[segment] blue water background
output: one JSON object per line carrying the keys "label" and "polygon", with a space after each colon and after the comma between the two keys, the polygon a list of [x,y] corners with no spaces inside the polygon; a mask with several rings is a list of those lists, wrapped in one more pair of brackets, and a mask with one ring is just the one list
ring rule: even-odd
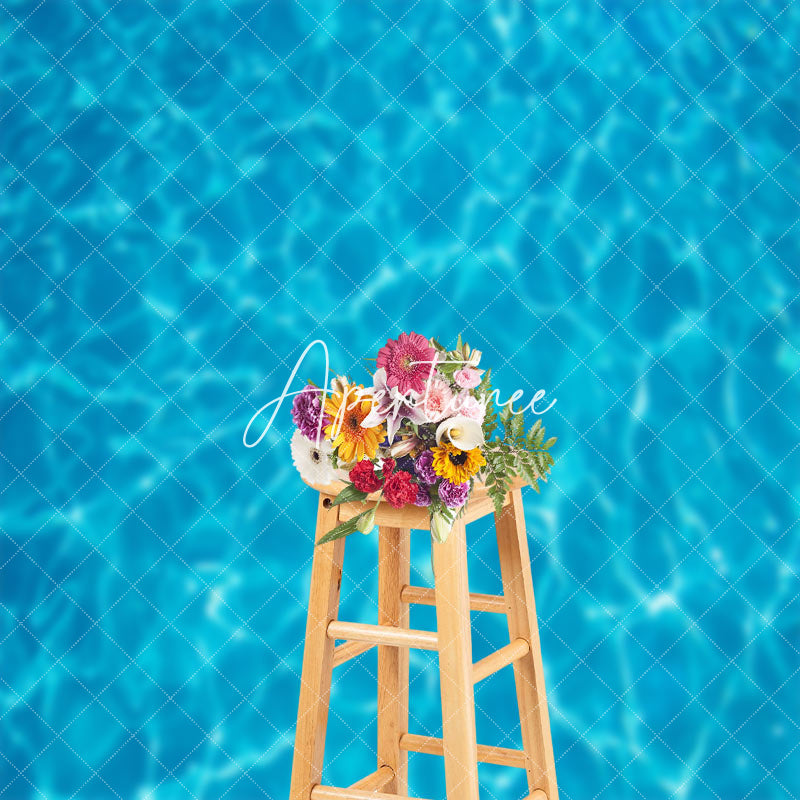
{"label": "blue water background", "polygon": [[[256,409],[279,393],[300,352],[316,337],[327,341],[334,369],[365,379],[364,361],[390,337],[412,329],[451,343],[459,332],[482,353],[504,395],[543,388],[559,401],[544,421],[558,441],[552,482],[525,501],[560,793],[565,800],[790,798],[800,796],[800,559],[798,555],[800,364],[798,249],[800,154],[800,6],[790,1],[440,0],[164,0],[4,0],[0,14],[0,492],[0,798],[287,798],[312,551],[315,499],[290,465],[288,412],[254,451],[241,446],[242,429]],[[324,780],[344,786],[375,768],[375,654],[336,672]],[[342,617],[376,620],[376,536],[347,541]],[[520,746],[512,680],[505,671],[477,687],[479,739],[488,744]],[[435,660],[412,654],[411,729],[436,735],[441,725]],[[488,523],[469,530],[472,590],[499,592],[496,545]],[[527,792],[520,771],[482,765],[483,798],[516,800]],[[412,795],[443,798],[443,770],[438,756],[411,757]],[[475,657],[506,641],[500,619],[475,615]],[[413,543],[415,582],[431,582],[427,539],[421,532]],[[314,356],[302,376],[321,380],[322,359]],[[412,625],[433,626],[430,610],[414,609]]]}

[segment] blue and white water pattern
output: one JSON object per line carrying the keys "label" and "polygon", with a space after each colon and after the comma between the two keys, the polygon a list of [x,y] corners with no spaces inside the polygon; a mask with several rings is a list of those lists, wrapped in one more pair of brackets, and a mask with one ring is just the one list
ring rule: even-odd
{"label": "blue and white water pattern", "polygon": [[[504,397],[541,388],[558,401],[543,421],[558,441],[551,483],[524,496],[560,793],[563,800],[782,800],[800,797],[800,437],[800,322],[798,260],[800,201],[800,4],[766,0],[4,0],[0,7],[0,542],[0,798],[207,800],[288,797],[315,521],[315,495],[301,483],[290,461],[288,408],[258,448],[244,449],[241,434],[253,412],[280,393],[300,353],[316,338],[327,342],[334,370],[366,381],[369,357],[390,337],[411,329],[453,344],[458,333],[481,351]],[[324,781],[345,786],[375,769],[375,652],[337,670],[332,692]],[[512,677],[506,669],[475,689],[479,741],[509,747],[521,746]],[[347,541],[341,617],[375,622],[377,538],[358,535]],[[435,736],[441,729],[436,662],[430,653],[413,653],[410,729]],[[468,531],[472,590],[500,591],[495,539],[488,519]],[[521,770],[481,765],[483,800],[516,800],[528,794]],[[410,793],[435,800],[446,792],[440,757],[412,755]],[[508,641],[501,617],[475,614],[474,658]],[[413,539],[414,583],[431,582],[428,538]],[[316,351],[300,370],[302,379],[323,380],[323,358]],[[433,628],[432,609],[414,608],[412,625]]]}

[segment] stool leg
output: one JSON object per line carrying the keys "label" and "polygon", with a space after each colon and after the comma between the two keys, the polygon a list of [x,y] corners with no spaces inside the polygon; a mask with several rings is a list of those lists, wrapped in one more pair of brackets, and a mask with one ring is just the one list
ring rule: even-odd
{"label": "stool leg", "polygon": [[478,800],[477,749],[473,683],[470,608],[467,568],[467,556],[465,523],[457,520],[446,542],[442,543],[432,542],[438,638],[443,727],[443,744],[447,800]]}
{"label": "stool leg", "polygon": [[530,649],[528,655],[516,661],[513,666],[520,714],[523,744],[528,760],[527,774],[530,792],[543,789],[549,800],[557,800],[558,795],[542,660],[521,491],[517,489],[511,493],[511,502],[496,519],[496,525],[502,578],[511,641],[518,637],[529,641]]}
{"label": "stool leg", "polygon": [[[391,767],[396,777],[383,790],[388,793],[407,795],[407,753],[399,748],[400,736],[408,731],[409,649],[405,647],[378,645],[378,696],[377,723],[378,729],[377,742],[378,768],[385,765]],[[379,534],[379,599],[378,624],[409,628],[409,606],[401,601],[401,590],[410,580],[410,529],[381,527]]]}
{"label": "stool leg", "polygon": [[[315,547],[313,560],[299,703],[290,791],[290,800],[309,800],[313,786],[320,783],[321,779],[333,664],[334,641],[327,636],[327,625],[335,619],[338,611],[344,549],[344,537]],[[320,494],[315,541],[338,523],[338,507],[326,508],[324,504],[325,497]]]}

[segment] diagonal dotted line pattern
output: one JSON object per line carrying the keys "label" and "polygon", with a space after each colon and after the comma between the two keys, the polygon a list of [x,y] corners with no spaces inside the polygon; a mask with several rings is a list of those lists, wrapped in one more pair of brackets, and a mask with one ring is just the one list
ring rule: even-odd
{"label": "diagonal dotted line pattern", "polygon": [[[508,360],[506,359],[504,359],[504,363],[507,367],[508,363]],[[532,309],[529,308],[528,310],[530,311]],[[691,395],[690,396],[692,395],[688,392],[686,393]],[[595,377],[599,377],[596,375],[595,373]],[[495,279],[497,277],[495,274]],[[485,263],[484,265],[486,266]],[[408,187],[407,186],[407,188],[408,188]],[[484,188],[485,188],[485,187],[484,186]],[[451,232],[452,234],[452,231]],[[466,320],[465,321],[466,323]],[[563,343],[563,342],[562,341],[562,343]],[[574,353],[573,354],[574,356]],[[530,384],[529,383],[529,385],[530,385]],[[652,432],[652,431],[651,430],[651,432]],[[765,469],[765,471],[766,471],[766,470]]]}

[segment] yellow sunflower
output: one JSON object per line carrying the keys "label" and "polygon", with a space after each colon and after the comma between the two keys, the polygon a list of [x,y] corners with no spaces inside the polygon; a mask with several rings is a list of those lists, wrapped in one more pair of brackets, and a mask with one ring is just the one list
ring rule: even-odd
{"label": "yellow sunflower", "polygon": [[361,423],[367,416],[372,408],[372,398],[358,393],[363,392],[364,386],[343,386],[343,391],[336,393],[326,399],[325,406],[325,413],[332,420],[325,427],[325,434],[337,451],[339,461],[345,463],[360,461],[363,457],[374,458],[378,446],[385,437],[385,424],[370,428],[361,427]]}
{"label": "yellow sunflower", "polygon": [[432,448],[433,456],[432,466],[435,473],[453,483],[464,483],[477,473],[486,463],[485,459],[478,447],[468,450],[462,450],[449,443],[445,443]]}

